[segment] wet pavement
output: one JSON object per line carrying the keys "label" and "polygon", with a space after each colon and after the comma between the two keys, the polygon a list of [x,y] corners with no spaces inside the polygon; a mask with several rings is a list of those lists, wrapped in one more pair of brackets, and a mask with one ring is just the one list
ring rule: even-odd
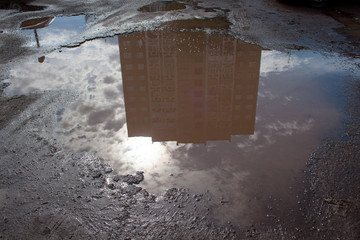
{"label": "wet pavement", "polygon": [[[242,12],[242,8],[227,9],[223,6],[201,5],[186,1],[181,3],[173,2],[155,2],[138,6],[125,7],[107,14],[90,11],[77,16],[36,17],[20,21],[17,33],[28,40],[21,46],[31,51],[18,56],[3,54],[10,59],[17,59],[15,63],[7,62],[2,73],[2,103],[17,99],[31,103],[40,98],[27,109],[19,108],[14,114],[6,113],[14,106],[7,102],[1,113],[12,116],[1,120],[4,165],[12,159],[11,154],[24,151],[24,155],[42,156],[49,165],[56,158],[62,162],[61,173],[71,164],[78,166],[81,182],[90,189],[81,190],[84,195],[91,193],[87,199],[113,198],[118,188],[126,202],[121,204],[138,209],[139,194],[144,194],[145,203],[178,202],[185,207],[185,219],[200,216],[208,217],[201,223],[195,221],[194,225],[230,226],[238,230],[224,235],[216,231],[198,239],[237,238],[256,236],[261,239],[277,239],[281,237],[309,238],[312,225],[306,217],[309,198],[308,192],[307,165],[310,154],[326,141],[344,141],[344,123],[349,122],[348,107],[348,83],[358,80],[360,75],[356,48],[345,47],[341,53],[334,42],[334,51],[326,51],[328,39],[320,40],[316,44],[303,40],[293,42],[289,39],[272,44],[276,38],[258,38],[258,34],[267,34],[260,30],[249,39],[245,39],[252,30],[247,27],[248,21],[233,23],[256,9],[259,0]],[[2,173],[2,200],[7,207],[5,193],[11,184],[6,173]],[[139,29],[152,15],[162,24],[148,24],[148,29]],[[31,145],[39,145],[50,146],[50,153],[43,153],[40,146],[33,153]],[[129,8],[127,19],[119,18],[119,12]],[[67,184],[77,189],[77,180],[69,180]],[[126,31],[134,26],[133,19],[139,19],[135,31]],[[356,36],[348,36],[351,40],[342,46],[356,42]],[[117,229],[112,237],[126,236]],[[54,179],[77,179],[77,177],[61,177],[62,173]],[[140,239],[140,230],[129,238]],[[107,189],[97,193],[90,186]],[[160,231],[158,238],[170,239]],[[53,230],[45,226],[45,236]],[[5,233],[14,231],[6,229],[1,236],[7,238]],[[149,222],[149,215],[140,221]],[[51,218],[44,223],[60,220]],[[73,158],[68,164],[66,155]],[[189,211],[191,204],[198,206]],[[179,213],[170,209],[168,214]],[[167,214],[160,213],[160,217],[166,218]],[[273,234],[267,235],[270,229],[274,229]],[[37,182],[30,179],[29,186]],[[141,216],[135,209],[133,215]],[[286,5],[281,11],[291,8]],[[74,169],[69,174],[78,174]],[[13,34],[6,29],[7,36]],[[188,239],[179,235],[178,239]]]}
{"label": "wet pavement", "polygon": [[145,172],[145,180],[142,185],[148,191],[159,194],[172,187],[184,187],[200,193],[210,191],[219,203],[223,202],[215,216],[223,220],[247,223],[261,216],[266,216],[268,202],[273,198],[280,199],[291,209],[299,199],[288,199],[301,184],[302,175],[308,154],[327,137],[334,137],[341,127],[343,118],[341,94],[338,90],[344,78],[353,77],[336,65],[339,60],[335,57],[325,57],[308,51],[284,53],[268,50],[221,35],[192,32],[157,31],[120,35],[114,38],[94,40],[77,48],[67,49],[47,55],[44,63],[40,64],[35,59],[14,69],[8,80],[11,85],[4,90],[7,95],[19,95],[64,89],[77,91],[79,100],[65,108],[56,109],[58,125],[54,137],[63,141],[65,145],[76,151],[90,151],[107,160],[120,173],[130,173],[140,170]]}

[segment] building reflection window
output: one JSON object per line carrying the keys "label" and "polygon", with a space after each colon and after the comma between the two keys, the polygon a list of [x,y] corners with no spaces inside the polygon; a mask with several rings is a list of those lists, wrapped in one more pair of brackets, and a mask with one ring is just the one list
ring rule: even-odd
{"label": "building reflection window", "polygon": [[124,53],[124,58],[127,59],[128,59],[132,58],[132,53],[126,53],[125,55]]}
{"label": "building reflection window", "polygon": [[122,44],[124,47],[130,47],[131,43],[129,40],[125,40],[127,41],[123,41]]}
{"label": "building reflection window", "polygon": [[125,64],[125,70],[132,70],[133,69],[133,65],[131,64]]}
{"label": "building reflection window", "polygon": [[144,70],[144,64],[138,64],[138,68],[137,66],[138,70]]}

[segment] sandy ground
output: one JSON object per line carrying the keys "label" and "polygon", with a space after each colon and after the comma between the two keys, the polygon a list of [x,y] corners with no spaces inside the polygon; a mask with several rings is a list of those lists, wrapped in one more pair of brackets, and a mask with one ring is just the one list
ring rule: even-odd
{"label": "sandy ground", "polygon": [[[300,227],[280,220],[239,229],[231,224],[219,224],[213,220],[211,208],[211,196],[206,194],[200,195],[185,189],[171,189],[160,196],[156,196],[137,186],[143,179],[141,171],[131,175],[119,176],[101,159],[87,152],[75,152],[64,147],[48,133],[54,131],[56,120],[53,110],[76,98],[71,92],[47,92],[35,95],[10,97],[0,92],[0,157],[1,161],[0,178],[0,239],[247,239],[360,239],[359,200],[360,187],[359,100],[360,87],[358,81],[353,81],[343,90],[346,94],[348,120],[342,140],[325,142],[311,155],[306,173],[308,181],[302,205],[306,224]],[[89,39],[142,29],[152,29],[172,20],[219,17],[221,29],[228,28],[234,36],[242,40],[280,51],[308,49],[324,53],[337,53],[354,60],[360,56],[359,39],[359,5],[338,5],[324,9],[315,9],[300,5],[289,5],[276,1],[226,1],[220,4],[216,1],[196,2],[184,1],[188,6],[181,15],[161,13],[130,15],[124,13],[135,12],[140,7],[151,3],[147,1],[128,2],[124,1],[88,1],[84,4],[76,1],[40,1],[32,4],[49,6],[43,10],[22,12],[5,10],[0,10],[1,80],[6,79],[8,72],[14,64],[19,64],[30,56],[38,56],[62,47],[58,46],[40,50],[29,48],[24,45],[28,39],[16,30],[21,22],[32,17],[61,16],[85,13],[99,16],[89,30],[66,45],[72,46]],[[151,21],[156,16],[157,21]],[[3,83],[1,90],[6,87]]]}

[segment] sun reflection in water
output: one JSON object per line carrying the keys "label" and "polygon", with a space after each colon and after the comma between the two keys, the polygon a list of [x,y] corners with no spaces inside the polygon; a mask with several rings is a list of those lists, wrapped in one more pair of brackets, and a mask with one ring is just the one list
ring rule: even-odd
{"label": "sun reflection in water", "polygon": [[130,137],[126,142],[127,147],[125,153],[128,164],[129,163],[136,169],[151,170],[157,168],[162,164],[163,160],[167,158],[168,152],[166,146],[158,142],[153,143],[151,137]]}

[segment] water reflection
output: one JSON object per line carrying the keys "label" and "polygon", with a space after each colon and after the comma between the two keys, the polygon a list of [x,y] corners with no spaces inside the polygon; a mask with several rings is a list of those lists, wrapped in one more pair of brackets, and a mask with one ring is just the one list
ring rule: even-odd
{"label": "water reflection", "polygon": [[29,61],[13,69],[8,80],[12,84],[4,90],[7,95],[25,94],[36,91],[62,90],[69,89],[78,93],[70,106],[61,106],[53,111],[57,124],[55,128],[40,126],[45,131],[38,131],[57,139],[73,150],[92,152],[110,162],[120,174],[133,173],[138,170],[145,170],[145,180],[141,185],[151,192],[159,194],[170,187],[185,187],[197,192],[210,191],[216,204],[214,212],[219,219],[245,224],[273,213],[266,208],[269,199],[281,199],[278,210],[288,214],[289,208],[297,209],[298,203],[290,189],[301,183],[302,170],[309,154],[329,132],[338,127],[342,116],[335,104],[340,100],[336,96],[339,82],[348,75],[335,60],[306,51],[295,52],[291,55],[274,51],[263,51],[259,48],[222,35],[193,32],[139,32],[107,39],[100,39],[85,43],[80,47],[49,53],[44,64]]}
{"label": "water reflection", "polygon": [[250,134],[254,133],[261,52],[261,48],[226,36],[214,34],[210,35],[202,32],[173,32],[155,31],[118,35],[119,42],[126,113],[128,137],[141,136],[152,137],[153,141],[176,141],[180,143],[205,143],[210,140],[231,140],[231,135]]}
{"label": "water reflection", "polygon": [[45,17],[43,18],[36,18],[24,21],[25,22],[22,22],[20,26],[22,30],[29,29],[37,29],[44,28],[50,25],[55,18],[56,17]]}
{"label": "water reflection", "polygon": [[[62,45],[65,45],[77,39],[82,32],[86,29],[88,23],[90,23],[93,19],[93,15],[78,15],[80,16],[60,17],[51,17],[35,18],[27,20],[21,23],[20,27],[22,31],[30,36],[35,36],[36,47],[47,47],[56,48]],[[35,47],[34,42],[30,42],[29,46]]]}
{"label": "water reflection", "polygon": [[[37,30],[38,29],[44,28],[48,26],[52,23],[55,18],[56,17],[45,17],[43,18],[38,18],[27,20],[21,23],[20,27],[24,30],[28,30],[32,29],[34,32],[36,43],[38,48],[40,48],[40,43],[38,35]],[[38,60],[41,63],[43,63],[45,59],[45,56],[41,56],[43,57],[39,57]]]}

